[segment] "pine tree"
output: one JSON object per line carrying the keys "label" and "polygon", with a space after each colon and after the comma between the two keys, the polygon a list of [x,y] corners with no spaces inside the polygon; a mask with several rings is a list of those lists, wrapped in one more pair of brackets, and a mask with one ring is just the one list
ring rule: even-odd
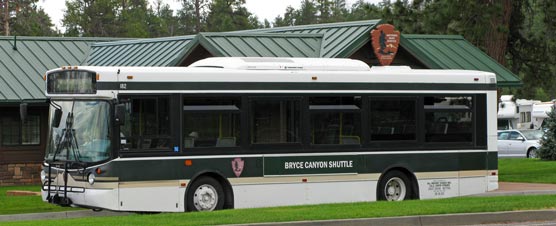
{"label": "pine tree", "polygon": [[545,133],[543,137],[540,142],[541,146],[537,151],[538,157],[543,160],[556,160],[556,112],[553,105],[552,111],[549,112],[546,121]]}

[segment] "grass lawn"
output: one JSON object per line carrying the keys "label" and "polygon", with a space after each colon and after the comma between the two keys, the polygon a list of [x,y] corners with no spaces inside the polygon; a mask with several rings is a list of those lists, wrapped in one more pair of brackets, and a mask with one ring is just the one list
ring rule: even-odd
{"label": "grass lawn", "polygon": [[[478,197],[464,197],[447,199],[395,202],[380,202],[318,205],[271,208],[232,210],[221,211],[206,213],[170,213],[150,215],[139,215],[135,214],[128,216],[36,221],[22,222],[6,222],[12,225],[102,225],[196,225],[231,224],[312,220],[383,217],[474,212],[485,212],[538,209],[556,209],[556,195],[541,195],[537,196]],[[508,158],[499,160],[499,181],[515,182],[556,183],[556,162],[543,161],[534,159],[513,159]],[[6,196],[6,190],[22,190],[39,191],[39,186],[24,186],[22,187],[0,187],[0,214],[8,214],[76,210],[78,208],[63,208],[42,202],[39,196]]]}
{"label": "grass lawn", "polygon": [[233,224],[268,222],[339,219],[384,217],[401,216],[480,212],[508,211],[515,210],[548,209],[556,209],[556,195],[541,195],[537,196],[511,196],[489,197],[463,197],[447,199],[427,200],[416,200],[400,202],[373,202],[342,204],[333,204],[302,206],[248,209],[218,211],[214,212],[186,213],[169,213],[149,215],[142,215],[134,214],[127,216],[86,218],[58,220],[50,220],[19,222],[7,222],[11,225],[52,225],[61,226],[66,225],[70,226],[79,225],[198,225]]}
{"label": "grass lawn", "polygon": [[55,205],[49,204],[42,201],[40,196],[6,196],[6,191],[11,190],[18,190],[40,192],[40,186],[8,186],[6,187],[0,187],[0,215],[9,214],[33,213],[44,212],[66,211],[71,210],[79,210],[76,208],[65,208],[59,207]]}
{"label": "grass lawn", "polygon": [[556,161],[544,161],[537,159],[513,158],[503,158],[499,160],[499,181],[506,182],[517,182],[540,183],[547,183],[556,184]]}

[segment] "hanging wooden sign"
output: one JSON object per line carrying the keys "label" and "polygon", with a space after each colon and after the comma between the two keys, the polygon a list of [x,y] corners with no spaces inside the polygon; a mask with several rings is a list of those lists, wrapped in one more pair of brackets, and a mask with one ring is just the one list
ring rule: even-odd
{"label": "hanging wooden sign", "polygon": [[398,50],[400,39],[400,32],[394,30],[394,26],[390,24],[381,24],[371,31],[372,45],[375,54],[379,61],[381,65],[386,66],[391,64]]}

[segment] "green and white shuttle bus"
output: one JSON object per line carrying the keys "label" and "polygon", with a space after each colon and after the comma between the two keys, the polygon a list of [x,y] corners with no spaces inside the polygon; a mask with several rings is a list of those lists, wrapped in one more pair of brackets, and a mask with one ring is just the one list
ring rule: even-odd
{"label": "green and white shuttle bus", "polygon": [[210,58],[196,62],[188,67],[63,67],[46,72],[46,94],[50,101],[50,129],[42,175],[42,199],[53,204],[119,211],[136,211],[175,212],[325,203],[444,198],[487,192],[498,188],[496,134],[496,77],[493,73],[461,70],[415,70],[408,67],[370,67],[361,61],[344,59],[271,58]]}

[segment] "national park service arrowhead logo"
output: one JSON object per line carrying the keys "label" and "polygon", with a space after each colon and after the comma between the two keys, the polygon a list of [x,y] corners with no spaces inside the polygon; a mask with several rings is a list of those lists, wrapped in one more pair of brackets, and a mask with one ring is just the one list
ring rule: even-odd
{"label": "national park service arrowhead logo", "polygon": [[240,158],[236,158],[230,163],[232,163],[232,167],[234,174],[238,177],[240,176],[244,168],[244,160],[243,160]]}
{"label": "national park service arrowhead logo", "polygon": [[400,32],[394,30],[394,26],[389,24],[381,24],[371,31],[372,45],[375,54],[379,61],[381,65],[386,66],[391,64],[398,50],[400,39]]}

